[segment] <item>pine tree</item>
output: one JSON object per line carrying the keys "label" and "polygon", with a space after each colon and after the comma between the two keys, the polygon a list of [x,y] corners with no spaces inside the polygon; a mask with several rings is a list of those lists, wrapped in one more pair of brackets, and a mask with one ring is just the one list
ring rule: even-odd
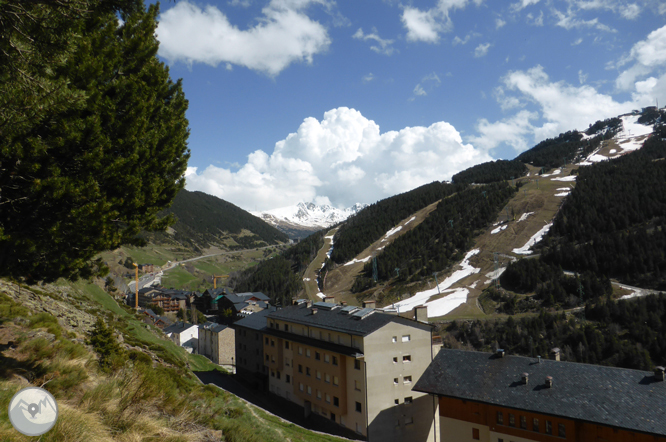
{"label": "pine tree", "polygon": [[[168,206],[185,182],[183,177],[189,155],[187,148],[188,123],[184,116],[187,106],[180,81],[172,82],[167,69],[156,57],[158,43],[155,37],[157,5],[145,9],[141,0],[60,0],[0,3],[0,127],[0,275],[49,281],[62,277],[72,279],[104,274],[106,269],[100,259],[92,260],[98,252],[113,249],[123,244],[141,244],[138,234],[143,230],[164,230],[172,218],[157,219],[158,212]],[[119,26],[118,13],[124,22]]]}

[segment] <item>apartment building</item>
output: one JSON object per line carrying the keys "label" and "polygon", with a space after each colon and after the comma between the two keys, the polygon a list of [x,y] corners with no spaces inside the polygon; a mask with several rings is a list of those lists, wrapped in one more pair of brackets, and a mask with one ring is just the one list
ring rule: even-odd
{"label": "apartment building", "polygon": [[215,323],[208,322],[198,326],[198,330],[197,353],[208,357],[212,362],[222,365],[234,365],[235,361],[235,331],[233,328]]}
{"label": "apartment building", "polygon": [[[303,302],[298,305],[287,307],[267,314],[267,327],[263,330],[263,361],[268,370],[269,391],[302,406],[306,415],[314,413],[325,417],[371,441],[435,441],[438,421],[434,417],[437,413],[438,402],[424,393],[412,391],[412,387],[432,361],[433,355],[431,325],[423,322],[381,312],[372,308],[361,308],[322,302],[313,305]],[[427,311],[421,308],[421,315]]]}
{"label": "apartment building", "polygon": [[236,330],[235,334],[236,348],[236,374],[247,383],[259,389],[267,389],[268,383],[268,367],[264,365],[264,353],[263,349],[264,333],[267,327],[267,315],[277,310],[274,306],[252,314],[234,323],[232,327]]}
{"label": "apartment building", "polygon": [[442,349],[413,389],[430,394],[439,401],[440,434],[437,441],[446,442],[484,441],[489,442],[623,441],[640,442],[666,442],[666,386],[663,367],[657,367],[654,373],[634,370],[559,361],[559,349],[553,349],[550,360],[505,355],[501,349],[496,354]]}

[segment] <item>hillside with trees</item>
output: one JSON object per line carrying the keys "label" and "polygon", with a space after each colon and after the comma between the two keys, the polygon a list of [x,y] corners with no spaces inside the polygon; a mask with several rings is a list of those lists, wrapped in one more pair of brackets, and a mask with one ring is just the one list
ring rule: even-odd
{"label": "hillside with trees", "polygon": [[410,191],[382,200],[367,207],[347,220],[340,228],[335,236],[335,246],[330,259],[336,263],[342,264],[352,259],[371,244],[380,238],[389,230],[405,218],[438,200],[446,197],[456,192],[464,187],[454,185],[444,182],[433,182]]}
{"label": "hillside with trees", "polygon": [[539,143],[535,146],[519,155],[516,159],[521,162],[548,169],[559,167],[566,163],[571,162],[592,152],[598,147],[602,140],[604,135],[600,135],[591,139],[583,140],[583,135],[577,131],[570,131],[553,138],[547,139]]}
{"label": "hillside with trees", "polygon": [[289,305],[292,298],[298,294],[303,288],[302,276],[309,264],[314,258],[323,245],[325,232],[322,230],[311,235],[288,249],[273,257],[243,271],[234,273],[227,284],[237,292],[260,291],[269,296],[273,305]]}
{"label": "hillside with trees", "polygon": [[480,184],[484,184],[518,178],[525,175],[528,170],[523,162],[516,160],[497,160],[476,165],[452,176],[452,182],[456,184],[470,184],[475,183]]}
{"label": "hillside with trees", "polygon": [[579,169],[576,187],[567,198],[544,242],[543,260],[569,270],[581,272],[588,271],[613,277],[638,286],[663,290],[666,286],[666,190],[666,142],[659,136],[654,136],[646,141],[642,149],[619,158]]}
{"label": "hillside with trees", "polygon": [[[467,250],[472,247],[474,237],[496,219],[499,211],[515,193],[517,189],[504,182],[480,186],[465,187],[458,184],[460,191],[440,201],[436,208],[421,224],[398,238],[384,249],[377,257],[377,271],[378,281],[385,281],[394,277],[401,281],[410,281],[427,278],[432,272],[444,269],[459,261]],[[360,291],[372,284],[373,264],[370,260],[365,266],[355,285],[355,290]]]}
{"label": "hillside with trees", "polygon": [[[198,251],[202,250],[212,245],[219,245],[231,249],[245,249],[288,242],[287,235],[268,224],[259,218],[232,204],[214,196],[197,191],[191,192],[183,189],[176,196],[171,207],[160,214],[164,216],[172,215],[175,219],[172,238],[178,242]],[[166,233],[155,237],[154,241],[167,241]]]}

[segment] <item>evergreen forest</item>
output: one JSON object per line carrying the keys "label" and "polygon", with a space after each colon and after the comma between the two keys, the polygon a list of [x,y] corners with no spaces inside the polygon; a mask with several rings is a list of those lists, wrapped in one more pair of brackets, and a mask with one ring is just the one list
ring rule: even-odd
{"label": "evergreen forest", "polygon": [[497,161],[484,163],[474,166],[452,176],[452,182],[456,184],[473,184],[471,183],[484,184],[512,179],[516,179],[526,174],[528,170],[524,163],[520,161],[514,160],[509,161],[505,160],[495,160]]}
{"label": "evergreen forest", "polygon": [[401,221],[419,210],[462,189],[462,186],[455,186],[445,182],[433,182],[410,191],[382,200],[367,207],[346,221],[340,228],[335,236],[335,246],[330,259],[335,263],[342,264],[354,258],[361,252],[384,235],[389,230]]}

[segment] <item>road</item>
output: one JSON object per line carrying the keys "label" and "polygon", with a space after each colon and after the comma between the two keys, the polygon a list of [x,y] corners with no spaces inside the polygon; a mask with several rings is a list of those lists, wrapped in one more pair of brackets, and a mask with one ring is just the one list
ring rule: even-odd
{"label": "road", "polygon": [[[152,273],[144,275],[139,278],[139,289],[156,285],[161,284],[161,279],[165,272],[174,268],[183,263],[191,262],[211,257],[230,254],[248,252],[270,248],[275,246],[271,245],[258,248],[229,251],[220,252],[201,256],[180,261],[168,261],[166,266],[162,268],[160,272]],[[136,281],[134,280],[128,283],[129,291],[131,293],[135,292]]]}

